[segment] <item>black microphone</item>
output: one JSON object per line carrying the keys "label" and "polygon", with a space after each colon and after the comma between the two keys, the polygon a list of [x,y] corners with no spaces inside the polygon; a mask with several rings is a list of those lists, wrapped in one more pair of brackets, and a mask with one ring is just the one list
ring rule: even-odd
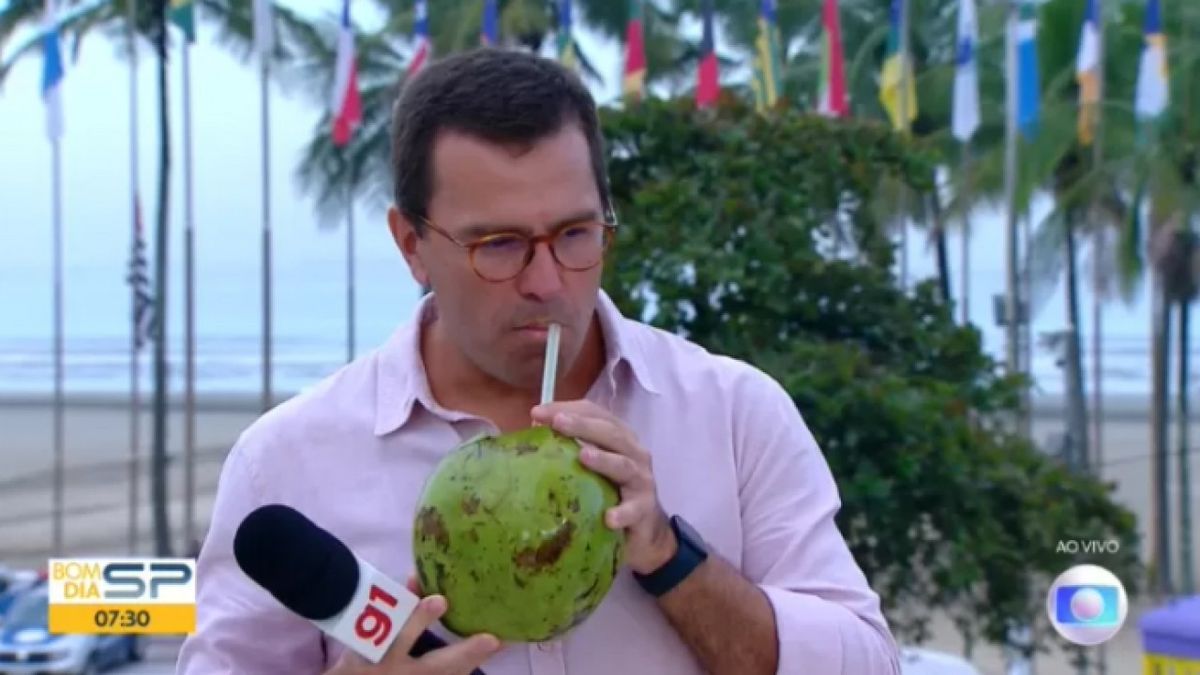
{"label": "black microphone", "polygon": [[[404,586],[387,577],[353,553],[343,542],[293,508],[280,504],[261,506],[249,514],[238,527],[233,542],[235,558],[244,573],[291,611],[308,620],[327,634],[372,663],[378,663],[398,634],[402,625],[418,604],[419,598]],[[426,629],[418,638],[408,653],[415,657],[448,645],[442,638]],[[471,675],[485,675],[476,668]]]}

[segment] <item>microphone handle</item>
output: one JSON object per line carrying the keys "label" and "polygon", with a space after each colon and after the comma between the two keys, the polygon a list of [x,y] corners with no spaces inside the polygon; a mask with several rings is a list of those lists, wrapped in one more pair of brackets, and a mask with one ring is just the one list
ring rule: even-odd
{"label": "microphone handle", "polygon": [[[427,630],[422,632],[410,650],[410,655],[414,657],[418,657],[425,654],[440,648],[446,647],[448,645],[442,638]],[[475,669],[471,671],[471,675],[486,675],[481,669]]]}

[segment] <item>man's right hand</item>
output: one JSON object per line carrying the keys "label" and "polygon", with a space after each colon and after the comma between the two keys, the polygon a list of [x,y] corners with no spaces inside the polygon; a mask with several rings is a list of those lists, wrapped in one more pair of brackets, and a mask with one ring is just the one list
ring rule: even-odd
{"label": "man's right hand", "polygon": [[[346,650],[335,666],[323,675],[468,675],[501,649],[502,644],[496,637],[484,634],[474,635],[467,639],[427,653],[418,658],[410,657],[409,652],[419,636],[443,615],[447,608],[447,602],[443,596],[433,595],[422,599],[400,630],[396,640],[378,664],[373,664],[350,650]],[[410,579],[408,586],[412,589],[414,584]]]}

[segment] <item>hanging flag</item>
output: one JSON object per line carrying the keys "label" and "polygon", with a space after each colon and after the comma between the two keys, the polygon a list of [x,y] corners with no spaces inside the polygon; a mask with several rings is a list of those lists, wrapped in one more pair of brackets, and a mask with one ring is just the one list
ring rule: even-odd
{"label": "hanging flag", "polygon": [[1136,92],[1135,110],[1139,121],[1153,121],[1162,117],[1169,105],[1169,74],[1166,38],[1162,28],[1160,0],[1147,0],[1144,22],[1144,45],[1141,57]]}
{"label": "hanging flag", "polygon": [[485,0],[484,5],[480,40],[482,45],[487,46],[499,46],[499,22],[498,15],[497,0]]}
{"label": "hanging flag", "polygon": [[1028,137],[1036,135],[1040,113],[1040,81],[1037,38],[1038,30],[1036,7],[1032,1],[1026,0],[1021,3],[1017,28],[1018,87],[1017,124],[1020,131]]}
{"label": "hanging flag", "polygon": [[715,104],[720,93],[718,66],[715,50],[714,21],[712,0],[705,0],[703,7],[703,35],[700,47],[700,57],[697,74],[696,102],[698,107],[704,108]]}
{"label": "hanging flag", "polygon": [[253,24],[255,49],[261,55],[265,57],[274,49],[274,37],[273,24],[274,20],[272,4],[271,0],[253,0]]}
{"label": "hanging flag", "polygon": [[906,27],[902,25],[905,0],[893,0],[891,7],[890,26],[884,63],[880,83],[880,99],[896,131],[908,131],[911,124],[917,115],[917,105],[915,85],[910,58],[903,48],[902,34]]}
{"label": "hanging flag", "polygon": [[955,138],[962,142],[968,142],[980,126],[980,107],[977,62],[978,29],[975,0],[960,0],[957,31],[956,54],[956,64],[954,86],[954,98],[952,114],[952,128]]}
{"label": "hanging flag", "polygon": [[169,16],[170,21],[176,25],[184,34],[188,43],[194,43],[196,38],[195,27],[195,5],[194,0],[171,0]]}
{"label": "hanging flag", "polygon": [[845,117],[850,113],[846,85],[844,54],[841,35],[838,0],[824,0],[822,14],[821,80],[819,93],[818,112],[823,115],[834,117]]}
{"label": "hanging flag", "polygon": [[333,141],[336,146],[342,146],[348,143],[353,132],[362,119],[361,101],[358,89],[354,31],[350,19],[350,0],[343,0],[335,67],[335,79],[333,95]]}
{"label": "hanging flag", "polygon": [[558,5],[557,59],[570,70],[575,70],[579,67],[575,44],[572,33],[573,28],[572,5],[571,0],[559,0]]}
{"label": "hanging flag", "polygon": [[133,334],[135,347],[138,351],[149,342],[153,341],[156,335],[155,324],[154,301],[150,291],[151,287],[145,250],[146,245],[139,197],[135,194],[133,200],[134,222],[134,239],[129,271],[126,280],[132,288],[134,297],[132,316]]}
{"label": "hanging flag", "polygon": [[644,96],[645,80],[647,69],[644,40],[644,32],[642,20],[644,10],[642,0],[629,0],[630,14],[627,24],[626,33],[626,48],[622,89],[626,98],[630,100],[639,100]]}
{"label": "hanging flag", "polygon": [[428,62],[432,49],[430,39],[428,21],[428,10],[426,0],[416,0],[414,11],[414,52],[407,69],[407,75],[411,77],[421,70]]}
{"label": "hanging flag", "polygon": [[780,82],[780,75],[782,67],[779,33],[776,17],[776,9],[774,0],[761,0],[758,21],[758,34],[756,40],[756,51],[754,59],[754,75],[751,83],[755,92],[756,108],[760,113],[774,106],[779,96]]}
{"label": "hanging flag", "polygon": [[1086,0],[1085,14],[1081,34],[1076,66],[1076,77],[1079,88],[1079,110],[1077,132],[1081,145],[1090,145],[1094,137],[1094,128],[1099,95],[1100,76],[1098,18],[1095,0]]}
{"label": "hanging flag", "polygon": [[47,135],[52,140],[56,140],[63,135],[63,121],[61,91],[64,73],[57,13],[54,0],[47,0],[44,11],[42,44],[43,54],[43,73],[41,91],[46,108]]}

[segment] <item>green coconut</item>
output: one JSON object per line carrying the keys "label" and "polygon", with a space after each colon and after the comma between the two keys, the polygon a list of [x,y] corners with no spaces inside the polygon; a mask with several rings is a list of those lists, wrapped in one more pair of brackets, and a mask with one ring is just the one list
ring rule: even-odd
{"label": "green coconut", "polygon": [[619,502],[619,493],[610,481],[579,463],[580,443],[547,427],[537,426],[520,431],[467,441],[442,460],[425,485],[415,515],[413,549],[418,577],[424,593],[445,595],[449,605],[441,624],[460,636],[487,632],[505,641],[542,642],[559,637],[584,621],[606,597],[616,576],[623,552],[623,534],[604,525],[604,513]]}

